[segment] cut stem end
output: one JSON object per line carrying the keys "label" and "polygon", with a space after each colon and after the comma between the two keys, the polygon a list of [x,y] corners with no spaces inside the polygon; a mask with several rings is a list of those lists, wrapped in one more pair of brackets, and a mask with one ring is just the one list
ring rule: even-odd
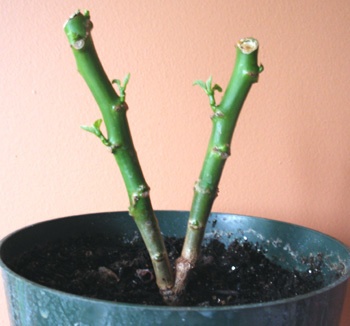
{"label": "cut stem end", "polygon": [[237,45],[244,54],[250,54],[258,49],[259,45],[258,41],[256,39],[252,38],[244,38],[240,40],[239,40],[237,44]]}

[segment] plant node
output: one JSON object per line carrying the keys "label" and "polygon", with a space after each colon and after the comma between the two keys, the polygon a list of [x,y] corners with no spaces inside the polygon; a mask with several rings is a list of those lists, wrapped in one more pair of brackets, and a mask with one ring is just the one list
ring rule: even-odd
{"label": "plant node", "polygon": [[113,105],[112,108],[113,111],[117,112],[124,111],[122,110],[126,111],[128,110],[128,106],[126,102],[121,102],[121,103],[117,105]]}
{"label": "plant node", "polygon": [[220,119],[225,117],[225,115],[217,106],[215,110],[214,109],[214,113],[211,117],[212,120],[216,119]]}
{"label": "plant node", "polygon": [[83,39],[78,39],[80,40],[76,40],[72,45],[76,50],[80,50],[84,47],[85,43],[85,40]]}
{"label": "plant node", "polygon": [[164,253],[159,253],[153,256],[152,257],[153,260],[159,262],[163,261],[165,257]]}
{"label": "plant node", "polygon": [[120,144],[112,144],[108,147],[110,151],[112,154],[115,154],[118,149],[122,147]]}
{"label": "plant node", "polygon": [[226,160],[230,155],[230,145],[228,144],[223,145],[225,146],[217,146],[213,147],[212,151],[222,159]]}
{"label": "plant node", "polygon": [[208,186],[205,186],[203,185],[201,180],[199,180],[195,183],[194,188],[195,192],[199,193],[203,195],[213,196],[216,197],[218,192],[218,188],[216,188],[214,189]]}
{"label": "plant node", "polygon": [[194,221],[190,220],[192,221],[189,221],[189,226],[191,229],[196,230],[203,229],[205,226],[199,222],[195,220]]}
{"label": "plant node", "polygon": [[149,193],[150,189],[147,185],[140,185],[138,189],[132,195],[132,206],[134,207],[141,198],[145,198],[149,197]]}

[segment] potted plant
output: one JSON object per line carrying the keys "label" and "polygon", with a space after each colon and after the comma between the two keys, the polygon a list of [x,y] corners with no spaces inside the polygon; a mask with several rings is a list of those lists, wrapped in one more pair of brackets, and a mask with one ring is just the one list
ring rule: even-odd
{"label": "potted plant", "polygon": [[[80,73],[89,87],[104,117],[83,129],[97,136],[112,154],[117,162],[124,180],[130,204],[128,212],[91,214],[65,218],[38,224],[15,233],[4,240],[1,246],[1,258],[12,321],[16,325],[177,325],[181,324],[200,325],[223,324],[248,325],[338,325],[346,283],[350,273],[350,260],[348,248],[332,238],[312,230],[285,223],[238,215],[211,213],[213,203],[218,193],[218,186],[225,163],[230,154],[230,144],[239,113],[252,85],[257,82],[263,67],[258,64],[258,41],[253,38],[244,38],[237,43],[236,62],[232,75],[221,101],[217,103],[214,93],[223,91],[220,86],[212,83],[211,76],[206,82],[196,81],[209,97],[213,127],[200,176],[194,187],[194,195],[190,212],[166,211],[154,211],[150,199],[150,189],[145,180],[133,143],[127,117],[126,89],[130,74],[122,81],[117,79],[110,82],[98,58],[91,35],[92,25],[88,11],[82,14],[78,11],[68,19],[64,27]],[[25,270],[29,269],[36,276],[50,260],[52,252],[36,254],[41,258],[27,261],[27,253],[36,248],[45,246],[50,242],[63,244],[54,260],[59,257],[66,261],[64,249],[69,241],[83,234],[90,239],[96,239],[102,234],[109,240],[115,241],[115,251],[126,251],[134,244],[136,228],[144,242],[149,258],[145,266],[133,272],[143,284],[156,284],[164,305],[150,304],[146,302],[124,301],[114,297],[117,302],[102,300],[94,294],[89,298],[50,287],[51,272],[43,272],[37,281],[26,277]],[[231,252],[238,252],[231,239],[235,239],[238,247],[254,247],[254,255],[269,258],[277,269],[294,271],[294,280],[283,287],[293,287],[302,275],[313,274],[321,285],[317,288],[292,297],[278,297],[266,302],[262,300],[236,305],[230,305],[239,295],[239,285],[226,289],[219,288],[208,300],[189,306],[188,293],[189,281],[203,273],[195,268],[207,265],[214,260],[219,248],[228,247]],[[116,264],[105,267],[103,263],[86,280],[93,280],[98,273],[100,286],[115,287],[127,267]],[[165,241],[164,235],[170,237],[185,237],[181,250]],[[201,253],[204,238],[212,239],[210,252],[204,257]],[[229,273],[235,274],[237,260],[228,262],[225,257],[224,262]],[[173,253],[179,252],[179,257],[171,263],[169,245]],[[95,253],[85,247],[83,261]],[[105,123],[107,136],[101,130],[101,122]],[[259,283],[263,292],[269,288]],[[210,305],[209,300],[217,302],[215,307]],[[258,269],[254,274],[262,274],[264,270]],[[268,283],[278,282],[278,278],[273,278]]]}

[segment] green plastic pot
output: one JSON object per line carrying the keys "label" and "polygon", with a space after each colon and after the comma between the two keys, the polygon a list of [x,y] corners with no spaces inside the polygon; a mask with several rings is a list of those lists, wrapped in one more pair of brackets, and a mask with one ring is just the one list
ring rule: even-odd
{"label": "green plastic pot", "polygon": [[[62,292],[36,284],[18,275],[8,267],[11,259],[31,247],[66,237],[70,237],[83,233],[90,235],[102,234],[117,235],[122,239],[135,237],[136,225],[126,212],[81,215],[63,218],[40,223],[20,230],[8,236],[2,241],[0,249],[0,259],[7,296],[9,312],[12,325],[51,325],[93,326],[108,325],[258,325],[295,325],[299,326],[306,325],[339,325],[347,281],[350,275],[350,252],[348,248],[336,240],[324,234],[302,227],[286,223],[260,218],[228,214],[212,214],[207,227],[206,238],[220,235],[223,242],[228,243],[234,237],[243,238],[253,242],[259,242],[268,249],[267,255],[278,259],[278,263],[284,267],[301,269],[306,268],[300,262],[300,257],[323,252],[325,259],[323,269],[326,285],[322,289],[303,295],[281,300],[264,303],[225,307],[167,307],[117,303],[83,297]],[[161,228],[165,235],[183,237],[185,232],[188,212],[168,211],[158,211],[157,215]],[[339,273],[343,274],[340,278],[335,276]]]}

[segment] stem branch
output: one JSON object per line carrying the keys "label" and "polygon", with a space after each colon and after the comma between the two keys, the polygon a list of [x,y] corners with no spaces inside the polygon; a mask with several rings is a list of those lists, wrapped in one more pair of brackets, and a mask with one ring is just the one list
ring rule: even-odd
{"label": "stem branch", "polygon": [[129,210],[130,214],[134,219],[139,229],[151,257],[158,285],[161,292],[166,292],[173,287],[174,277],[157,220],[154,214],[149,194],[149,189],[142,172],[133,143],[126,114],[127,108],[125,101],[125,89],[129,79],[129,74],[125,79],[122,85],[119,80],[112,81],[119,86],[120,96],[116,93],[104,70],[96,52],[91,35],[92,25],[88,11],[84,14],[77,12],[66,22],[64,29],[75,57],[78,70],[86,82],[100,109],[106,126],[108,135],[106,139],[99,130],[100,120],[91,127],[84,127],[84,129],[94,133],[102,140],[104,144],[109,146],[119,167],[127,189],[130,205]]}
{"label": "stem branch", "polygon": [[[233,134],[238,117],[244,102],[253,83],[257,82],[259,74],[263,68],[257,64],[258,44],[257,40],[250,38],[246,38],[239,41],[237,45],[236,58],[235,66],[230,80],[221,102],[217,107],[211,99],[210,103],[214,113],[212,118],[213,126],[212,131],[202,169],[199,178],[194,187],[194,195],[191,208],[185,240],[181,256],[177,261],[176,270],[175,291],[180,297],[184,291],[187,283],[190,270],[194,268],[200,253],[200,249],[209,215],[214,201],[217,196],[219,183],[225,163],[230,154],[230,147]],[[209,84],[211,84],[211,77],[206,84],[198,82],[195,82],[205,89],[207,94],[212,95],[214,92],[208,92]]]}

